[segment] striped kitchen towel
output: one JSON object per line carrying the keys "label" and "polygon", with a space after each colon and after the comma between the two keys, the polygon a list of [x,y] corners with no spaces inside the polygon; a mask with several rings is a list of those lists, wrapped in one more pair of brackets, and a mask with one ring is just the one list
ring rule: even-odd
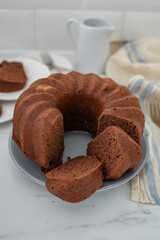
{"label": "striped kitchen towel", "polygon": [[160,204],[160,39],[152,38],[148,38],[146,39],[142,39],[128,43],[121,48],[117,53],[110,57],[107,64],[106,68],[106,72],[107,76],[111,77],[121,83],[127,85],[130,90],[133,94],[139,98],[142,109],[145,116],[145,133],[147,137],[149,145],[149,154],[147,162],[143,169],[131,182],[132,189],[131,190],[131,200],[138,202],[156,204]]}
{"label": "striped kitchen towel", "polygon": [[120,82],[127,84],[130,78],[138,74],[143,75],[145,79],[147,82],[160,81],[160,39],[158,38],[146,38],[144,39],[140,39],[123,45],[123,47],[108,59],[105,70],[106,75]]}
{"label": "striped kitchen towel", "polygon": [[144,77],[139,75],[132,78],[129,82],[128,87],[133,94],[139,98],[141,105],[142,110],[145,116],[145,133],[146,133],[149,145],[149,154],[147,162],[145,166],[141,172],[131,181],[132,190],[131,191],[131,198],[133,201],[145,203],[160,204],[160,82],[156,83],[155,82],[149,83],[144,80]]}

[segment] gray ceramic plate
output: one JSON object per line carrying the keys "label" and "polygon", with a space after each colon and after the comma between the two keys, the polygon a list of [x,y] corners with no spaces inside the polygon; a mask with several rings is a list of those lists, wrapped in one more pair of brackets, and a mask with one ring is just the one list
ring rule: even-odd
{"label": "gray ceramic plate", "polygon": [[[43,185],[44,187],[46,179],[44,175],[41,171],[39,165],[35,163],[23,155],[15,143],[12,139],[12,135],[10,135],[9,140],[9,151],[12,158],[17,167],[29,178],[37,183]],[[87,144],[91,139],[90,135],[85,132],[78,131],[74,131],[74,132],[65,133],[65,149],[63,158],[65,162],[68,156],[73,157],[86,154],[86,146]],[[145,135],[143,135],[141,143],[141,148],[143,152],[143,157],[139,165],[132,170],[128,171],[122,175],[120,179],[116,180],[112,180],[104,181],[102,187],[97,191],[101,191],[113,188],[119,186],[124,183],[128,182],[130,180],[140,172],[144,166],[147,160],[148,152],[148,143]]]}

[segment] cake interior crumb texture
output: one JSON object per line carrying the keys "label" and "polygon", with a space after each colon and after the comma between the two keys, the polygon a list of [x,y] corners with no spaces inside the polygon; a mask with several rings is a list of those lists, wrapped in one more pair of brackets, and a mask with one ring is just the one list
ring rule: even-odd
{"label": "cake interior crumb texture", "polygon": [[89,143],[87,149],[87,154],[93,156],[95,155],[99,160],[102,164],[104,177],[105,180],[112,179],[116,179],[120,178],[123,173],[133,168],[139,164],[142,158],[142,152],[140,146],[128,135],[121,129],[118,127],[112,126],[107,128]]}
{"label": "cake interior crumb texture", "polygon": [[67,162],[52,170],[46,174],[47,179],[46,184],[47,190],[50,192],[63,200],[70,202],[79,202],[89,197],[97,190],[102,186],[102,165],[95,156],[80,156],[73,159],[68,160]]}
{"label": "cake interior crumb texture", "polygon": [[25,86],[27,79],[27,77],[23,67],[22,63],[16,62],[11,62],[3,61],[0,65],[0,92],[10,92],[15,91],[21,89]]}

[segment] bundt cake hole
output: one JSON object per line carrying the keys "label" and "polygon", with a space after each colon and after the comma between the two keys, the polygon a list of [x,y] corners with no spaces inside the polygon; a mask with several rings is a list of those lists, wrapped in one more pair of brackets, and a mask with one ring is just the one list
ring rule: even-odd
{"label": "bundt cake hole", "polygon": [[92,136],[92,137],[96,136],[98,122],[98,118],[102,112],[103,110],[104,105],[98,100],[93,97],[91,97],[88,95],[81,94],[77,95],[74,94],[69,97],[67,96],[62,100],[63,99],[58,99],[57,104],[57,108],[59,109],[63,116],[64,126],[64,131],[82,130],[85,131],[89,132]]}

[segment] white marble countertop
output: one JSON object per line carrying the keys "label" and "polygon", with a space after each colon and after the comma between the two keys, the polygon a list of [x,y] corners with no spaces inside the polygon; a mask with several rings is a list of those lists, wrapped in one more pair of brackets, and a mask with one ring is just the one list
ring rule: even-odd
{"label": "white marble countertop", "polygon": [[102,192],[98,192],[83,202],[75,204],[68,203],[61,200],[52,195],[43,187],[33,182],[24,176],[14,164],[11,159],[8,149],[8,138],[13,124],[9,122],[0,125],[0,162],[1,160],[0,174],[0,239],[15,240],[42,240],[46,239],[59,240],[64,239],[75,240],[109,240],[120,239],[141,240],[160,239],[160,213],[158,205],[152,205],[135,203],[130,200],[130,184],[129,182],[119,187]]}

